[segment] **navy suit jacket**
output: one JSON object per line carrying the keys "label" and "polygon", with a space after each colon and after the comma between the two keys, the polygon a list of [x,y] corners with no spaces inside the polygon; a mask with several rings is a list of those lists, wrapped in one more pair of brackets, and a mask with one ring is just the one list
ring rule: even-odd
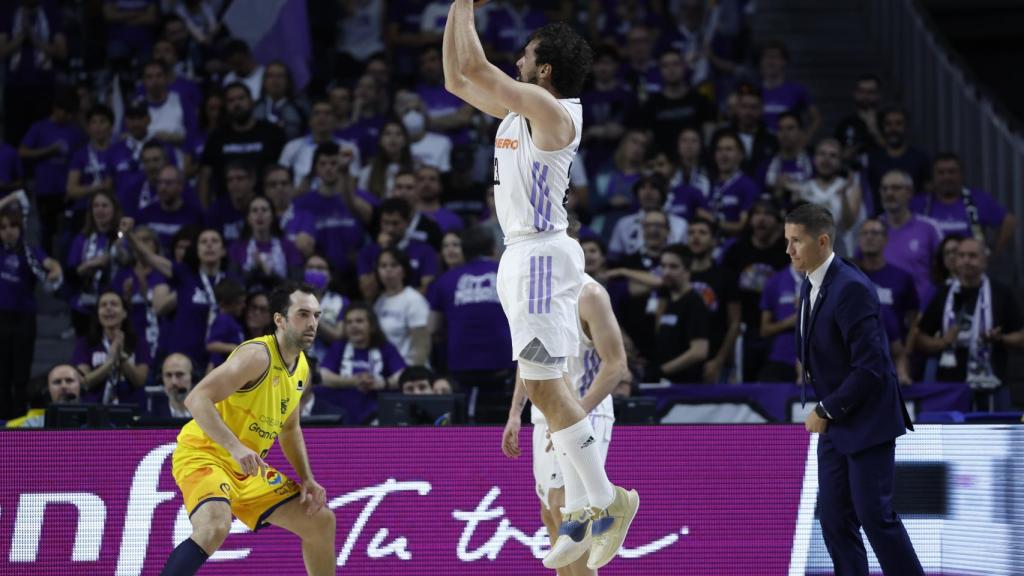
{"label": "navy suit jacket", "polygon": [[802,285],[801,312],[805,327],[797,332],[797,346],[804,369],[804,385],[811,384],[825,409],[832,419],[826,433],[839,452],[851,454],[896,438],[914,427],[905,406],[880,316],[880,305],[874,285],[859,269],[836,256],[827,271],[812,310],[804,310],[809,302],[810,282],[806,277]]}

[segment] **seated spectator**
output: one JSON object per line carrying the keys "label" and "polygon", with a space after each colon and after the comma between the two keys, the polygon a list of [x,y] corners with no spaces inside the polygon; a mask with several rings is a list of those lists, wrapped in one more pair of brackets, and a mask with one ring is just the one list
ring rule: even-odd
{"label": "seated spectator", "polygon": [[150,119],[148,138],[166,145],[181,147],[186,144],[186,138],[197,129],[197,120],[194,109],[189,107],[179,94],[170,90],[169,69],[164,62],[157,60],[150,60],[143,67],[143,83],[145,91],[145,102],[148,108]]}
{"label": "seated spectator", "polygon": [[208,208],[204,222],[210,227],[219,230],[227,243],[234,242],[241,238],[247,217],[247,209],[252,199],[256,197],[257,175],[251,166],[243,164],[230,164],[225,169],[225,187],[227,194],[219,197]]}
{"label": "seated spectator", "polygon": [[426,48],[420,53],[417,79],[415,91],[425,107],[428,129],[438,132],[450,138],[454,146],[468,144],[473,119],[476,113],[473,107],[448,91],[444,86],[444,77],[440,47],[435,45]]}
{"label": "seated spectator", "polygon": [[68,404],[79,404],[81,400],[84,377],[79,369],[69,364],[60,364],[55,366],[48,372],[44,389],[34,391],[29,410],[24,416],[9,420],[6,424],[6,428],[42,428],[45,424],[45,413],[47,405]]}
{"label": "seated spectator", "polygon": [[659,56],[659,67],[662,85],[660,91],[649,95],[646,101],[639,111],[635,123],[652,131],[654,149],[662,151],[670,151],[676,148],[680,131],[686,127],[696,128],[703,134],[710,134],[717,115],[714,105],[689,85],[686,80],[686,66],[683,59],[683,55],[675,51],[666,51]]}
{"label": "seated spectator", "polygon": [[172,241],[176,233],[184,226],[203,222],[203,215],[200,207],[185,200],[184,193],[184,180],[181,171],[173,165],[166,165],[160,170],[157,183],[157,200],[142,211],[139,217],[139,223],[147,225],[156,233],[164,250],[171,252],[174,248]]}
{"label": "seated spectator", "polygon": [[113,112],[105,106],[99,105],[89,109],[86,116],[89,139],[86,145],[72,154],[68,173],[66,189],[66,200],[70,203],[75,215],[73,222],[80,226],[89,204],[89,196],[100,191],[113,193],[113,178],[115,166],[111,154],[111,146],[112,128],[114,119]]}
{"label": "seated spectator", "polygon": [[263,80],[265,68],[254,61],[249,45],[244,40],[236,38],[229,41],[224,47],[223,56],[229,70],[223,79],[222,83],[225,88],[234,83],[241,83],[247,87],[253,101],[258,101],[262,98]]}
{"label": "seated spectator", "polygon": [[888,242],[887,229],[884,223],[880,220],[872,218],[864,221],[858,233],[860,258],[857,263],[860,268],[876,287],[881,308],[881,319],[888,338],[895,367],[901,384],[908,385],[912,382],[911,378],[907,344],[912,338],[912,327],[916,325],[919,315],[920,305],[913,279],[908,272],[886,261],[884,251]]}
{"label": "seated spectator", "polygon": [[400,118],[409,138],[410,144],[410,150],[414,163],[419,166],[430,166],[444,173],[451,171],[450,157],[452,148],[452,139],[443,134],[429,130],[427,124],[426,108],[419,96],[412,92],[400,91],[395,100],[395,113]]}
{"label": "seated spectator", "polygon": [[735,342],[741,331],[741,306],[736,293],[737,279],[732,271],[723,266],[717,265],[716,251],[718,247],[717,229],[712,220],[698,216],[690,221],[688,228],[687,243],[692,259],[690,270],[690,283],[693,290],[701,295],[708,309],[710,319],[708,360],[704,363],[704,382],[711,384],[719,383],[725,367],[729,366],[733,354]]}
{"label": "seated spectator", "polygon": [[386,338],[380,328],[375,314],[366,305],[355,303],[346,310],[344,315],[345,337],[333,343],[320,366],[320,372],[325,386],[337,388],[355,388],[364,393],[396,387],[400,374],[406,366],[401,354]]}
{"label": "seated spectator", "polygon": [[761,382],[769,382],[790,383],[798,381],[796,341],[796,323],[798,318],[800,289],[804,276],[791,266],[777,272],[768,278],[762,292],[760,305],[761,315],[760,336],[771,343],[765,363],[757,375],[751,375]]}
{"label": "seated spectator", "polygon": [[138,239],[132,230],[132,222],[122,222],[122,229],[137,258],[143,259],[167,278],[168,283],[177,293],[176,307],[166,340],[162,343],[166,352],[179,352],[188,356],[195,366],[206,366],[208,359],[206,340],[210,326],[218,311],[213,287],[227,277],[226,251],[220,233],[212,229],[204,229],[199,235],[196,243],[187,249],[182,263],[174,262],[152,251]]}
{"label": "seated spectator", "polygon": [[423,295],[409,285],[412,270],[409,260],[402,251],[396,248],[385,248],[379,254],[376,260],[375,269],[376,278],[381,291],[374,304],[374,311],[379,319],[380,327],[390,343],[400,351],[407,365],[424,365],[427,361],[430,349],[430,335],[428,330],[429,306]]}
{"label": "seated spectator", "polygon": [[858,170],[864,167],[868,153],[872,152],[883,147],[885,141],[881,133],[878,115],[878,105],[881,93],[881,81],[876,74],[863,74],[857,78],[852,95],[855,107],[853,112],[841,119],[834,132],[834,136],[842,145],[844,152],[843,162]]}
{"label": "seated spectator", "polygon": [[301,190],[309,190],[314,177],[313,170],[315,153],[320,145],[332,142],[343,149],[345,154],[351,158],[347,165],[347,173],[353,176],[358,176],[361,166],[359,149],[355,142],[336,137],[337,122],[331,103],[326,100],[320,100],[313,103],[311,111],[308,135],[294,137],[287,142],[280,155],[279,163],[291,170],[295,186]]}
{"label": "seated spectator", "polygon": [[799,192],[815,175],[815,168],[810,157],[807,153],[805,136],[803,132],[800,117],[791,111],[779,115],[777,136],[779,141],[779,150],[766,167],[762,182],[766,192],[770,192],[781,206],[791,206],[794,202],[794,198]]}
{"label": "seated spectator", "polygon": [[217,306],[217,313],[209,328],[206,340],[206,349],[209,354],[209,361],[206,373],[223,363],[239,344],[246,340],[240,321],[244,312],[246,300],[245,286],[229,277],[218,283],[214,289]]}
{"label": "seated spectator", "polygon": [[280,127],[284,132],[286,138],[290,140],[301,137],[305,130],[306,115],[295,99],[293,80],[287,65],[279,61],[274,61],[267,65],[264,73],[262,95],[255,108],[255,115],[257,119],[265,120]]}
{"label": "seated spectator", "polygon": [[151,417],[163,419],[190,419],[192,415],[184,403],[185,399],[193,387],[193,367],[189,358],[183,354],[175,353],[167,356],[163,362],[161,372],[161,381],[165,395],[161,399],[154,398],[149,413]]}
{"label": "seated spectator", "polygon": [[313,287],[321,308],[321,315],[317,332],[317,338],[312,348],[307,351],[307,355],[317,359],[322,360],[330,344],[344,337],[343,328],[343,315],[350,303],[349,299],[336,291],[336,283],[327,260],[318,254],[314,254],[306,260],[304,271],[304,281]]}
{"label": "seated spectator", "polygon": [[[20,159],[30,162],[33,168],[35,201],[40,221],[40,235],[44,250],[53,254],[57,246],[57,225],[64,210],[66,188],[71,157],[86,141],[85,135],[74,120],[74,115],[77,105],[77,99],[73,92],[63,90],[54,95],[49,116],[32,124],[22,140],[18,151]],[[6,116],[7,125],[12,124],[12,116]]]}
{"label": "seated spectator", "polygon": [[833,244],[834,252],[841,257],[851,258],[854,254],[856,243],[854,230],[866,216],[858,175],[843,168],[841,147],[836,139],[826,138],[819,142],[815,148],[814,165],[814,178],[788,188],[789,192],[796,192],[787,198],[797,202],[805,202],[825,206],[834,217],[836,226],[836,237]]}
{"label": "seated spectator", "polygon": [[295,245],[296,249],[305,257],[312,255],[315,245],[315,240],[310,231],[315,231],[314,216],[307,212],[300,212],[296,211],[293,200],[298,197],[297,190],[293,184],[290,169],[280,165],[273,165],[265,168],[263,176],[265,197],[270,200],[273,210],[273,214],[286,238]]}
{"label": "seated spectator", "polygon": [[743,357],[742,376],[753,378],[758,375],[768,352],[768,342],[760,337],[761,299],[763,289],[769,277],[790,265],[790,259],[786,253],[787,243],[783,233],[783,221],[778,207],[768,200],[759,200],[752,206],[749,231],[732,245],[726,252],[722,262],[736,277],[737,298],[741,306],[741,322],[746,325],[743,334]]}
{"label": "seated spectator", "polygon": [[119,202],[125,215],[135,218],[141,217],[141,212],[158,201],[159,177],[160,173],[165,166],[169,164],[169,156],[165,146],[157,142],[148,142],[142,145],[139,155],[140,165],[140,171],[137,175],[129,171],[115,176],[115,183]]}
{"label": "seated spectator", "polygon": [[212,92],[205,96],[198,111],[199,119],[198,129],[191,141],[187,143],[188,150],[196,160],[190,170],[190,175],[194,176],[200,174],[200,163],[205,147],[210,135],[223,124],[226,118],[224,95],[219,92]]}
{"label": "seated spectator", "polygon": [[507,410],[506,391],[514,376],[511,335],[507,327],[508,322],[498,298],[497,281],[498,262],[494,258],[494,240],[489,230],[478,226],[468,228],[461,233],[462,250],[465,256],[465,263],[442,274],[429,289],[430,315],[430,330],[436,340],[445,342],[444,355],[439,361],[445,365],[450,378],[463,392],[470,393],[473,389],[484,404],[504,404]]}
{"label": "seated spectator", "polygon": [[958,245],[956,263],[957,278],[949,286],[941,287],[926,309],[921,319],[915,349],[938,358],[937,381],[988,385],[993,377],[1006,383],[1008,348],[1024,348],[1024,321],[1012,290],[987,276],[988,257],[985,245],[974,237],[961,240]]}
{"label": "seated spectator", "polygon": [[268,289],[285,279],[297,277],[303,260],[301,255],[291,242],[284,237],[275,217],[269,200],[262,196],[254,196],[249,200],[245,226],[240,237],[231,244],[228,251],[232,272],[245,280],[245,285],[250,287],[258,285]]}
{"label": "seated spectator", "polygon": [[927,154],[911,145],[907,132],[908,117],[906,111],[898,107],[891,106],[881,109],[878,114],[885,146],[868,153],[867,179],[871,192],[867,197],[869,215],[873,215],[880,211],[881,205],[879,194],[881,178],[886,173],[892,170],[901,170],[911,175],[914,182],[914,189],[920,191],[925,190],[925,185],[930,179],[930,168]]}
{"label": "seated spectator", "polygon": [[466,262],[462,248],[462,241],[459,233],[455,232],[449,232],[444,235],[442,242],[442,248],[440,256],[442,272],[446,272],[460,266]]}
{"label": "seated spectator", "polygon": [[74,269],[75,274],[70,277],[72,289],[71,306],[72,323],[78,336],[84,336],[95,313],[98,295],[102,287],[110,283],[115,266],[112,260],[112,250],[117,239],[118,228],[121,218],[121,211],[113,192],[108,190],[98,190],[92,195],[86,217],[84,228],[73,240],[67,263],[69,269]]}
{"label": "seated spectator", "polygon": [[763,119],[764,108],[760,90],[751,84],[741,84],[734,94],[736,102],[735,115],[727,126],[717,131],[711,138],[712,143],[716,142],[721,134],[731,131],[737,135],[742,145],[743,155],[741,169],[749,178],[758,178],[778,150],[779,144],[775,135],[766,128]]}
{"label": "seated spectator", "polygon": [[[171,290],[165,277],[146,261],[139,258],[131,258],[130,266],[120,267],[110,283],[113,288],[121,291],[122,297],[129,307],[129,315],[134,333],[138,336],[140,343],[144,342],[148,347],[149,358],[156,358],[160,339],[160,325],[158,318],[168,316],[174,309],[176,295]],[[155,253],[160,253],[155,232],[144,226],[135,227],[135,235],[139,242]]]}
{"label": "seated spectator", "polygon": [[417,365],[409,365],[402,373],[398,381],[399,388],[404,395],[428,395],[441,394],[435,390],[433,384],[435,377],[434,373],[428,367]]}
{"label": "seated spectator", "polygon": [[583,107],[583,130],[581,146],[586,152],[587,165],[601,166],[607,162],[624,133],[628,118],[632,117],[637,106],[635,94],[626,87],[618,73],[621,62],[618,51],[613,45],[605,43],[595,46],[592,69],[592,85],[586,88],[581,96]]}
{"label": "seated spectator", "polygon": [[758,58],[762,84],[764,107],[764,118],[767,129],[773,132],[777,131],[780,115],[785,112],[793,112],[801,116],[807,115],[807,137],[812,140],[820,128],[822,121],[820,112],[812,100],[806,86],[786,79],[786,71],[789,61],[789,51],[783,42],[774,41],[763,43]]}
{"label": "seated spectator", "polygon": [[[661,211],[667,200],[666,182],[660,176],[644,176],[634,184],[633,193],[640,205],[639,211],[619,219],[611,236],[609,247],[609,258],[615,262],[643,251],[644,245],[643,223],[644,215],[651,210]],[[683,218],[670,213],[666,215],[669,221],[669,231],[667,240],[668,244],[685,243],[687,223]]]}
{"label": "seated spectator", "polygon": [[935,287],[949,286],[957,277],[957,267],[956,263],[959,244],[963,238],[958,236],[946,236],[940,243],[934,258],[931,275],[932,281]]}
{"label": "seated spectator", "polygon": [[883,212],[879,219],[886,224],[888,241],[884,253],[885,260],[910,273],[914,280],[919,301],[924,305],[930,302],[935,290],[931,272],[942,240],[942,233],[931,219],[912,213],[909,208],[910,202],[913,195],[913,180],[905,171],[893,170],[883,175],[880,192]]}
{"label": "seated spectator", "polygon": [[141,405],[144,398],[143,390],[149,369],[148,347],[137,339],[128,316],[127,308],[119,293],[113,290],[106,290],[99,295],[96,312],[88,333],[77,341],[71,360],[85,375],[83,384],[86,400],[106,404],[132,403]]}
{"label": "seated spectator", "polygon": [[36,282],[43,283],[51,293],[60,285],[63,275],[60,264],[55,260],[46,256],[39,247],[27,244],[24,235],[24,217],[20,207],[16,207],[17,196],[13,194],[0,199],[0,290],[0,419],[16,416],[18,411],[25,403],[25,396],[35,351],[37,320]]}
{"label": "seated spectator", "polygon": [[103,18],[106,23],[107,36],[106,49],[107,57],[111,60],[128,61],[137,56],[149,54],[154,40],[154,27],[158,22],[160,7],[158,0],[148,0],[127,2],[114,0],[103,3]]}
{"label": "seated spectator", "polygon": [[274,325],[270,311],[269,304],[269,298],[266,292],[258,291],[247,294],[244,316],[244,320],[245,340],[267,335],[274,332]]}
{"label": "seated spectator", "polygon": [[136,191],[147,181],[147,175],[143,169],[141,156],[148,137],[149,116],[147,107],[137,104],[127,106],[124,112],[122,134],[112,143],[109,156],[112,165],[114,188],[124,208],[131,210],[130,216],[137,217],[137,210],[132,206],[125,206],[126,199],[137,197]]}
{"label": "seated spectator", "polygon": [[[405,238],[427,243],[436,250],[440,249],[442,234],[440,225],[432,218],[424,214],[421,210],[421,187],[417,172],[401,170],[395,176],[393,185],[388,194],[388,198],[397,198],[405,200],[411,208],[410,223]],[[380,206],[378,202],[374,215],[375,226],[379,228]],[[428,195],[439,194],[440,183],[437,183],[438,190],[425,190]],[[427,182],[423,189],[434,187],[433,183]],[[434,169],[425,168],[428,174]]]}
{"label": "seated spectator", "polygon": [[443,194],[441,170],[428,165],[419,168],[416,172],[416,179],[419,201],[417,209],[438,225],[442,233],[458,232],[464,228],[464,223],[461,217],[454,212],[443,207],[441,201]]}
{"label": "seated spectator", "polygon": [[[678,168],[669,181],[670,192],[669,207],[685,203],[676,200],[676,196],[689,197],[676,191],[681,187],[686,186],[699,191],[704,202],[710,196],[711,182],[702,162],[703,144],[703,138],[699,129],[688,127],[680,131],[676,144],[677,162]],[[670,211],[684,218],[692,217],[696,211],[689,211],[685,214],[669,208]]]}
{"label": "seated spectator", "polygon": [[414,165],[409,143],[409,137],[404,126],[398,121],[387,121],[381,129],[375,156],[360,170],[358,180],[359,187],[379,199],[386,198],[386,192],[393,187],[395,175],[401,170],[412,170]]}
{"label": "seated spectator", "polygon": [[660,73],[657,63],[654,58],[655,37],[656,33],[650,26],[641,24],[634,24],[629,27],[625,35],[624,62],[621,72],[630,91],[636,95],[637,105],[643,105],[649,96],[661,89]]}
{"label": "seated spectator", "polygon": [[584,253],[585,272],[603,285],[609,295],[613,309],[617,317],[621,317],[625,314],[623,307],[630,296],[629,291],[629,280],[624,277],[609,277],[609,269],[607,265],[606,249],[598,238],[578,238]]}
{"label": "seated spectator", "polygon": [[[196,113],[203,101],[203,93],[198,82],[192,80],[186,74],[174,45],[171,41],[165,38],[160,38],[153,45],[153,59],[164,63],[167,77],[169,91],[178,94],[187,114],[191,115],[193,120],[197,120]],[[188,135],[195,136],[194,131]]]}
{"label": "seated spectator", "polygon": [[708,201],[710,212],[722,234],[728,236],[738,236],[746,227],[751,206],[761,193],[757,184],[740,170],[741,163],[743,159],[743,148],[739,137],[735,133],[721,132],[712,145],[717,170]]}
{"label": "seated spectator", "polygon": [[367,244],[359,253],[357,271],[359,275],[360,292],[367,301],[374,301],[381,289],[374,271],[376,259],[385,248],[396,247],[402,250],[408,256],[411,267],[408,283],[424,293],[432,280],[437,276],[439,267],[438,255],[430,245],[407,237],[411,212],[409,204],[404,200],[397,198],[392,198],[385,201],[381,206],[380,232],[376,242]]}
{"label": "seated spectator", "polygon": [[642,175],[647,146],[647,138],[642,131],[629,130],[622,139],[611,160],[598,174],[594,180],[592,191],[587,200],[586,208],[593,217],[591,227],[606,237],[610,236],[618,219],[636,209],[636,201],[632,194],[633,187]]}
{"label": "seated spectator", "polygon": [[932,193],[920,194],[911,201],[911,210],[934,220],[944,235],[972,236],[984,240],[989,233],[995,236],[994,251],[997,256],[1012,240],[1017,219],[1015,215],[1009,212],[987,193],[979,189],[965,187],[961,159],[954,153],[943,153],[936,156],[934,164]]}
{"label": "seated spectator", "polygon": [[701,297],[691,289],[689,268],[692,260],[685,246],[675,244],[666,247],[661,256],[661,263],[664,297],[660,299],[655,317],[655,343],[645,375],[647,381],[666,379],[673,382],[696,383],[703,380],[703,364],[708,354],[708,329],[709,320],[706,307]]}

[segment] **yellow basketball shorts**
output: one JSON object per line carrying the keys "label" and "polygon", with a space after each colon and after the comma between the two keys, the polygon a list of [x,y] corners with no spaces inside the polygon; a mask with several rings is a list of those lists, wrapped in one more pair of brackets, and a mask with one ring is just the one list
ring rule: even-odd
{"label": "yellow basketball shorts", "polygon": [[232,513],[251,530],[255,531],[268,525],[267,518],[280,506],[301,494],[298,484],[272,467],[268,468],[264,477],[248,476],[234,472],[231,466],[220,458],[202,450],[185,447],[179,444],[173,455],[172,474],[183,496],[186,509],[190,517],[205,503],[213,501],[224,501],[230,505]]}

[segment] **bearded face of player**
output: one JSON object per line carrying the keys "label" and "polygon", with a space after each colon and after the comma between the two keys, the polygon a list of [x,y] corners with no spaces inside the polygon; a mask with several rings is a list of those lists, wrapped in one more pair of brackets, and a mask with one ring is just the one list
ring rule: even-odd
{"label": "bearded face of player", "polygon": [[288,347],[299,350],[308,350],[315,340],[317,328],[321,314],[319,303],[314,295],[299,291],[295,291],[290,296],[291,303],[285,317],[279,313],[274,313],[274,320],[278,330],[283,332],[283,339]]}
{"label": "bearded face of player", "polygon": [[523,54],[516,63],[518,74],[517,80],[524,82],[535,84],[539,84],[539,71],[536,62],[536,55],[535,51],[537,42],[536,40],[528,43],[524,50]]}

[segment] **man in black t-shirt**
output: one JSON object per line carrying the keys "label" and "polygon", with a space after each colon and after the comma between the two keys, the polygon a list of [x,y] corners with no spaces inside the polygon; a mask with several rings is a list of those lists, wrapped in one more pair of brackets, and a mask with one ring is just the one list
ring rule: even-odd
{"label": "man in black t-shirt", "polygon": [[708,309],[709,315],[709,351],[707,360],[704,366],[704,381],[708,383],[718,383],[724,366],[728,366],[734,342],[739,333],[741,310],[736,293],[736,280],[733,273],[723,266],[716,266],[713,259],[713,253],[717,243],[717,229],[714,221],[698,216],[690,220],[687,232],[687,243],[693,259],[691,267],[690,280],[692,290],[701,297]]}
{"label": "man in black t-shirt", "polygon": [[689,89],[685,82],[685,65],[680,53],[673,51],[663,53],[658,61],[662,79],[662,90],[649,96],[648,100],[639,111],[637,122],[653,132],[655,150],[674,156],[680,131],[685,127],[696,127],[704,136],[710,132],[710,128],[716,117],[714,106],[708,100],[698,93]]}
{"label": "man in black t-shirt", "polygon": [[286,138],[284,132],[280,127],[265,120],[257,120],[253,115],[253,101],[248,88],[241,81],[226,85],[224,92],[225,106],[229,123],[221,128],[215,129],[209,136],[202,154],[198,186],[199,196],[204,208],[208,208],[214,199],[224,193],[225,167],[229,164],[245,164],[252,166],[257,175],[261,175],[263,168],[276,163],[285,144]]}
{"label": "man in black t-shirt", "polygon": [[741,321],[745,326],[743,337],[743,380],[756,378],[767,354],[769,341],[760,337],[760,322],[761,318],[760,301],[763,288],[768,278],[778,271],[789,266],[790,259],[786,252],[786,245],[779,210],[770,200],[759,200],[752,205],[748,233],[729,248],[722,263],[735,274],[737,293],[741,308]]}
{"label": "man in black t-shirt", "polygon": [[645,381],[655,381],[664,378],[673,382],[698,383],[703,382],[703,365],[708,355],[708,339],[709,317],[707,309],[701,296],[691,288],[689,271],[692,261],[689,251],[685,246],[677,244],[666,247],[660,258],[663,283],[663,297],[660,301],[655,319],[656,336],[653,353],[645,375]]}
{"label": "man in black t-shirt", "polygon": [[1008,347],[1024,348],[1024,321],[1014,295],[1008,288],[985,275],[988,263],[985,246],[975,238],[966,238],[959,243],[956,256],[957,280],[939,290],[929,304],[920,321],[917,342],[918,349],[939,359],[939,367],[935,380],[955,382],[970,381],[969,366],[978,368],[973,372],[987,373],[989,366],[993,374],[1001,380],[1006,378]]}

